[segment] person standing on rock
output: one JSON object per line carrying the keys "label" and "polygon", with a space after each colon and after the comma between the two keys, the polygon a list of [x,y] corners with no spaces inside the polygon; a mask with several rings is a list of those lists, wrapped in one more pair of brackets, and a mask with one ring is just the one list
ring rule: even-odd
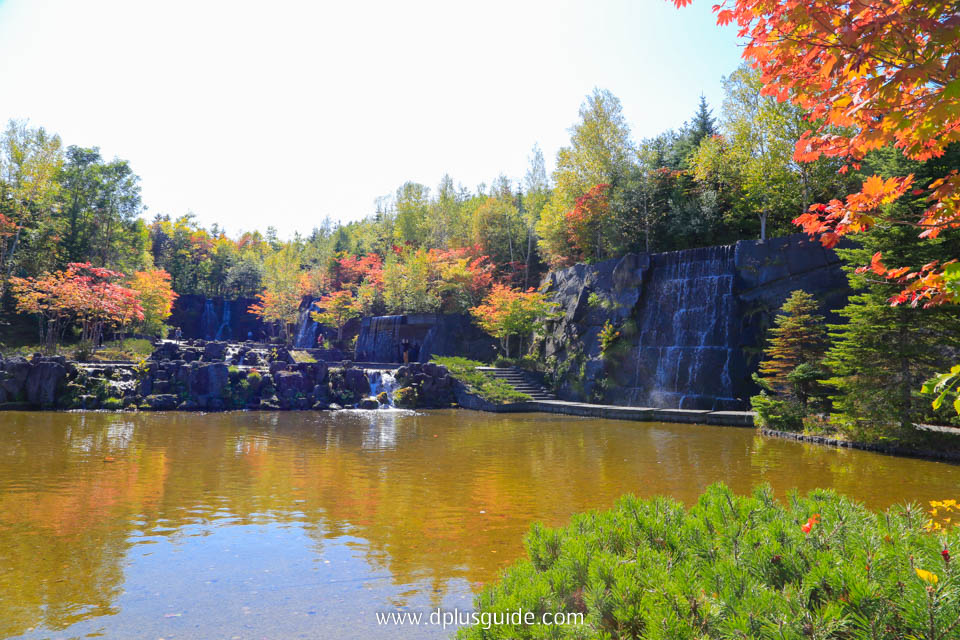
{"label": "person standing on rock", "polygon": [[174,334],[177,345],[179,345],[182,338],[182,331],[180,327],[176,327]]}

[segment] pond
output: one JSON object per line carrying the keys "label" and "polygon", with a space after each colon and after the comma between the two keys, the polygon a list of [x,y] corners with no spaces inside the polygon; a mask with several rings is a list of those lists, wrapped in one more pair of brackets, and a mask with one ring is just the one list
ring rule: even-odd
{"label": "pond", "polygon": [[[469,609],[474,591],[523,554],[522,537],[533,520],[560,525],[575,511],[609,507],[626,491],[645,496],[664,493],[690,503],[710,482],[723,481],[740,493],[766,481],[783,497],[792,488],[834,487],[878,509],[899,502],[957,497],[960,466],[758,437],[748,429],[587,419],[541,414],[491,414],[449,410],[426,413],[379,411],[190,414],[0,413],[0,637],[49,638],[433,638],[449,637],[451,631],[426,623],[432,609]],[[424,611],[423,626],[378,625],[377,612]]]}

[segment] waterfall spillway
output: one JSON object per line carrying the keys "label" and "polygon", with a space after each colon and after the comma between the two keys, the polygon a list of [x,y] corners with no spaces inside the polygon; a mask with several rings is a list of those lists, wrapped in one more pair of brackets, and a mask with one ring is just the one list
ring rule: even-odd
{"label": "waterfall spillway", "polygon": [[400,362],[400,329],[406,320],[405,316],[393,315],[395,316],[380,316],[364,319],[356,345],[356,356],[359,360],[378,362]]}
{"label": "waterfall spillway", "polygon": [[311,301],[307,306],[301,309],[294,338],[294,346],[298,348],[309,348],[316,347],[319,325],[311,316],[312,311],[316,311],[315,302]]}
{"label": "waterfall spillway", "polygon": [[201,333],[203,338],[207,340],[212,340],[216,337],[218,325],[216,314],[214,308],[214,301],[208,297],[205,302],[204,311],[201,320]]}
{"label": "waterfall spillway", "polygon": [[387,371],[367,370],[366,374],[370,384],[370,395],[376,399],[380,393],[386,393],[388,402],[385,406],[393,407],[393,395],[398,386],[393,373]]}
{"label": "waterfall spillway", "polygon": [[734,356],[736,311],[734,251],[731,245],[653,255],[639,306],[638,339],[633,351],[636,380],[635,401],[646,406],[690,408],[716,404],[717,389],[731,390],[730,361]]}
{"label": "waterfall spillway", "polygon": [[224,305],[221,321],[216,333],[216,340],[230,339],[231,335],[231,305],[228,301],[224,300]]}

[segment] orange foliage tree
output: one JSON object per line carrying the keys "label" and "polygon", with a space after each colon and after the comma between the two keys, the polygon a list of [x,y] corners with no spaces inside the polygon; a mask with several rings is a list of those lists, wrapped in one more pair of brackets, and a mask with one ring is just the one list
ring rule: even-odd
{"label": "orange foliage tree", "polygon": [[100,343],[105,330],[111,328],[122,331],[129,323],[143,320],[144,314],[138,292],[117,282],[124,277],[122,273],[93,266],[89,263],[69,263],[66,269],[30,278],[11,278],[11,286],[16,302],[17,311],[21,313],[38,314],[45,321],[41,323],[41,338],[49,350],[54,350],[65,329],[73,322],[79,322],[81,326],[81,340]]}
{"label": "orange foliage tree", "polygon": [[[807,108],[812,126],[796,143],[795,159],[808,163],[823,155],[844,158],[855,169],[868,152],[892,144],[910,158],[920,161],[942,156],[948,144],[960,141],[960,24],[955,2],[937,0],[836,2],[832,0],[730,0],[714,6],[720,25],[736,22],[740,36],[749,39],[742,55],[761,71],[766,93]],[[875,224],[878,209],[914,189],[914,175],[884,179],[876,175],[867,178],[859,192],[812,207],[794,221],[810,234],[819,234],[824,246],[834,246],[841,236],[866,230]],[[929,264],[916,271],[906,268],[888,269],[877,254],[870,268],[905,287],[891,302],[927,306],[960,300],[960,267],[955,260],[945,265]],[[944,229],[960,227],[960,176],[956,170],[915,193],[927,195],[929,205],[918,220],[903,221],[917,226],[922,238],[936,238]],[[680,8],[693,0],[671,0]]]}
{"label": "orange foliage tree", "polygon": [[163,322],[171,316],[173,304],[177,297],[171,286],[171,275],[163,269],[151,269],[144,271],[138,271],[133,274],[129,281],[130,288],[138,293],[140,303],[143,310],[142,330],[149,335],[165,335],[167,327]]}
{"label": "orange foliage tree", "polygon": [[523,353],[524,339],[535,331],[552,312],[555,304],[548,300],[544,294],[531,289],[524,291],[511,288],[501,284],[494,284],[490,292],[481,304],[469,310],[483,330],[498,339],[505,355],[510,358],[511,337],[519,337],[519,354]]}
{"label": "orange foliage tree", "polygon": [[259,301],[248,308],[249,312],[258,316],[265,322],[276,322],[285,341],[290,337],[290,327],[298,321],[301,298],[296,292],[285,289],[272,290],[268,289],[256,296]]}
{"label": "orange foliage tree", "polygon": [[565,215],[569,243],[580,253],[580,258],[584,260],[593,258],[600,259],[603,255],[603,224],[609,215],[609,200],[610,184],[597,184],[584,194],[577,198],[574,208]]}
{"label": "orange foliage tree", "polygon": [[313,304],[318,310],[311,313],[310,317],[317,322],[337,328],[337,342],[343,342],[343,330],[348,321],[361,315],[358,301],[350,290],[340,290],[325,296]]}

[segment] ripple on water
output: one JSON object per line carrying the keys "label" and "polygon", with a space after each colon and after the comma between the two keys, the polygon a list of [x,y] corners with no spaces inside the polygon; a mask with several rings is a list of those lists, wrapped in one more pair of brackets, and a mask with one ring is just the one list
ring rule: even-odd
{"label": "ripple on water", "polygon": [[[876,508],[908,500],[921,502],[955,494],[960,482],[959,466],[760,438],[745,429],[605,421],[538,414],[503,415],[453,411],[374,411],[136,415],[59,413],[5,414],[0,458],[0,592],[18,597],[0,599],[0,635],[33,638],[101,633],[109,637],[292,637],[301,634],[348,638],[403,637],[402,631],[377,628],[373,612],[401,608],[427,611],[436,606],[469,608],[473,587],[492,580],[500,569],[522,555],[522,536],[534,519],[559,525],[574,511],[609,507],[622,493],[667,494],[690,503],[711,482],[724,481],[739,493],[768,481],[781,497],[791,488],[835,487]],[[414,637],[446,637],[441,630],[422,627]]]}

